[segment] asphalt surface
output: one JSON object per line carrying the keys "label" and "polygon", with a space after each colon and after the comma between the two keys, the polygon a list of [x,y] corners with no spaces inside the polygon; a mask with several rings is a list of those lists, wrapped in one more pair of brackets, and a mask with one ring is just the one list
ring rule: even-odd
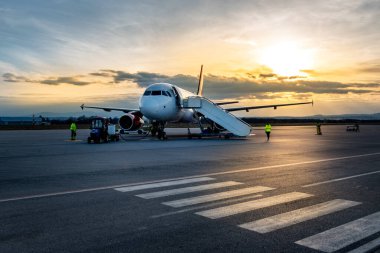
{"label": "asphalt surface", "polygon": [[0,252],[224,252],[346,252],[356,249],[360,252],[377,251],[380,241],[380,126],[361,126],[361,133],[345,132],[345,126],[322,126],[323,136],[316,136],[314,127],[290,127],[273,127],[271,139],[268,143],[262,129],[254,129],[255,135],[245,139],[188,139],[181,137],[170,137],[166,142],[150,138],[103,144],[87,144],[86,140],[89,130],[78,131],[78,141],[69,141],[69,131],[58,130],[38,131],[0,131]]}

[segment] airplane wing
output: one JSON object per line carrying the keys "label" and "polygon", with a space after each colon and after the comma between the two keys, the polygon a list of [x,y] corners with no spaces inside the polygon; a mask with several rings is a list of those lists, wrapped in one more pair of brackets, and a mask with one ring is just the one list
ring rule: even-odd
{"label": "airplane wing", "polygon": [[253,106],[243,107],[229,108],[225,108],[225,110],[229,112],[236,111],[240,111],[244,110],[248,112],[250,110],[266,108],[272,108],[277,109],[277,107],[286,106],[298,105],[307,104],[312,104],[313,106],[313,101],[309,102],[296,103],[284,104],[269,105],[259,106]]}
{"label": "airplane wing", "polygon": [[135,109],[119,108],[102,107],[92,106],[86,106],[83,104],[80,106],[82,110],[85,108],[99,109],[103,110],[107,112],[114,111],[120,111],[126,113],[134,112],[138,112],[140,113],[139,109]]}
{"label": "airplane wing", "polygon": [[239,101],[227,101],[223,102],[213,102],[218,105],[223,105],[232,104],[239,103]]}

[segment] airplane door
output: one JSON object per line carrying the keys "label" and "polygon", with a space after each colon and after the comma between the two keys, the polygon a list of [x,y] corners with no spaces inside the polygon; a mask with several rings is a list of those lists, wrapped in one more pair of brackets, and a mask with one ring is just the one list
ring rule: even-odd
{"label": "airplane door", "polygon": [[172,87],[174,92],[176,101],[176,105],[179,107],[181,107],[181,101],[180,96],[178,92],[174,86]]}

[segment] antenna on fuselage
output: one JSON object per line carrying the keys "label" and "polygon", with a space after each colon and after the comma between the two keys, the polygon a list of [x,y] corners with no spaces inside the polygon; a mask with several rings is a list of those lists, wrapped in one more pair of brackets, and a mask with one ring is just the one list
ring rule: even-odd
{"label": "antenna on fuselage", "polygon": [[201,65],[201,68],[200,73],[198,86],[197,95],[202,96],[203,90],[203,65]]}

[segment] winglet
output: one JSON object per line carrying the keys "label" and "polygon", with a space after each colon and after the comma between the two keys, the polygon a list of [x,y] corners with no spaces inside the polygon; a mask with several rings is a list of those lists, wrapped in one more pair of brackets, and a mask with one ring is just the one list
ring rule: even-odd
{"label": "winglet", "polygon": [[197,95],[202,96],[203,90],[203,65],[201,65],[201,68],[200,73],[198,86]]}

